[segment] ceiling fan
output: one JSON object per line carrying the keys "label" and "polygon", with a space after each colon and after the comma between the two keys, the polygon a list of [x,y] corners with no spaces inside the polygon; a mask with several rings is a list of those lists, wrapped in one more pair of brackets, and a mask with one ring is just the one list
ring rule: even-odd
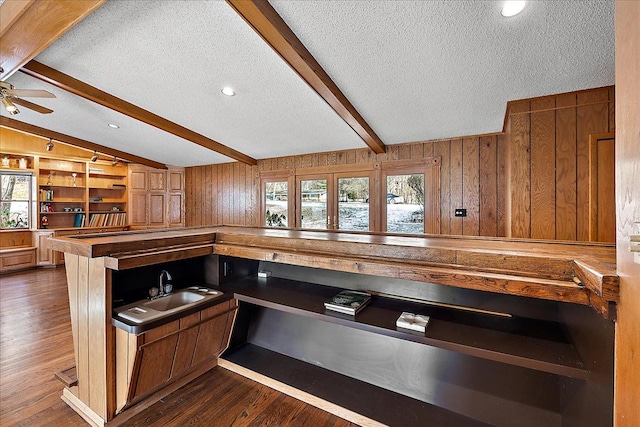
{"label": "ceiling fan", "polygon": [[19,111],[15,104],[19,105],[43,114],[49,114],[54,111],[29,101],[22,99],[22,97],[57,98],[55,95],[45,90],[15,89],[10,83],[4,82],[0,82],[0,100],[8,113],[12,115],[19,114]]}

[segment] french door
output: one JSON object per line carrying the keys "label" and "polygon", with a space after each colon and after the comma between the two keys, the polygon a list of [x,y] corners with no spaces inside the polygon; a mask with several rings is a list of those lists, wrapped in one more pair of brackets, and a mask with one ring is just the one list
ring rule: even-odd
{"label": "french door", "polygon": [[300,175],[296,177],[296,186],[298,194],[298,200],[296,212],[296,227],[308,229],[325,229],[363,231],[369,231],[373,229],[373,218],[371,206],[371,190],[373,182],[373,173],[369,171],[359,172],[330,173],[307,175]]}

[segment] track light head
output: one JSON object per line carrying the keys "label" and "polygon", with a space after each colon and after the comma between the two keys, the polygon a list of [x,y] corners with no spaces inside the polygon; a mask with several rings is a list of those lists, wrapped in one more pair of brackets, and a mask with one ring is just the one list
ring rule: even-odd
{"label": "track light head", "polygon": [[50,138],[46,145],[46,151],[51,151],[54,147],[54,145],[51,138]]}
{"label": "track light head", "polygon": [[96,151],[94,151],[94,153],[92,157],[91,158],[91,162],[95,162],[97,161],[99,156],[98,155]]}
{"label": "track light head", "polygon": [[117,157],[115,155],[114,158],[112,162],[112,165],[115,166],[119,163],[119,161]]}

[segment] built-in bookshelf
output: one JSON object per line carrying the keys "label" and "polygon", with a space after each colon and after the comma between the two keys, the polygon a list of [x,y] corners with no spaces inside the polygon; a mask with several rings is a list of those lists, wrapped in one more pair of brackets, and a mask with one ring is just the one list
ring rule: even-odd
{"label": "built-in bookshelf", "polygon": [[38,229],[53,229],[79,227],[95,227],[124,226],[128,224],[127,211],[127,165],[123,163],[113,164],[56,159],[41,157],[37,160],[38,208]]}
{"label": "built-in bookshelf", "polygon": [[61,160],[40,157],[38,164],[37,174],[38,190],[38,228],[59,228],[74,227],[78,219],[82,227],[82,219],[86,212],[86,163],[78,161]]}
{"label": "built-in bookshelf", "polygon": [[123,226],[127,225],[127,166],[121,163],[114,165],[90,163],[88,166],[89,182],[88,205],[89,203],[89,216],[88,227],[96,227]]}

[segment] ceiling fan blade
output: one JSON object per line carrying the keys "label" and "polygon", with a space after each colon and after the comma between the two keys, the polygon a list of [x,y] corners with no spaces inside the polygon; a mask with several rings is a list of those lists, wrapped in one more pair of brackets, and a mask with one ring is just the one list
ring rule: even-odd
{"label": "ceiling fan blade", "polygon": [[23,99],[15,97],[11,97],[10,100],[14,103],[43,114],[49,114],[53,112],[53,110],[43,107],[39,105]]}
{"label": "ceiling fan blade", "polygon": [[6,89],[6,93],[13,96],[22,97],[29,97],[50,98],[56,98],[55,95],[45,90],[40,90],[18,89]]}

